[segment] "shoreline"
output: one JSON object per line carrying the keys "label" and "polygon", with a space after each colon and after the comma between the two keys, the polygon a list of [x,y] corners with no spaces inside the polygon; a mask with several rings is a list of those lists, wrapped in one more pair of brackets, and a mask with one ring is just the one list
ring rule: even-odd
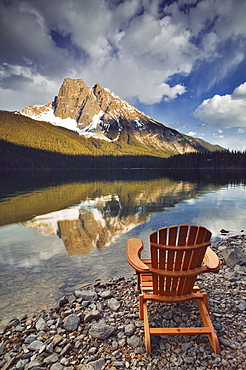
{"label": "shoreline", "polygon": [[[246,235],[237,235],[211,245],[221,259],[221,268],[218,274],[207,273],[198,277],[198,285],[208,293],[212,321],[217,332],[221,347],[221,355],[214,354],[206,336],[152,337],[152,354],[148,356],[145,351],[143,322],[138,318],[138,297],[136,293],[136,282],[134,274],[129,278],[121,277],[104,282],[99,281],[82,286],[76,291],[71,299],[63,297],[57,302],[57,306],[48,310],[44,310],[31,317],[26,315],[19,319],[12,319],[4,328],[0,329],[0,366],[4,370],[12,369],[17,370],[41,369],[62,370],[78,370],[129,369],[133,370],[168,369],[189,369],[193,368],[206,369],[232,369],[243,370],[246,366],[246,329],[245,325],[246,297],[246,267],[237,264],[232,268],[226,264],[223,256],[225,248],[240,249],[245,255],[246,241]],[[196,307],[192,302],[185,302],[179,305],[166,305],[163,311],[163,305],[151,304],[150,313],[154,313],[153,320],[159,321],[164,319],[168,326],[177,326],[186,321],[192,325],[196,325],[196,318],[199,318]]]}

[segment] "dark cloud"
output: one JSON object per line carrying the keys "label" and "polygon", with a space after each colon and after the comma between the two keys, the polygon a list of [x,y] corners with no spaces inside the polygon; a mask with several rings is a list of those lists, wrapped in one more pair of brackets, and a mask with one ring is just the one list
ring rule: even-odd
{"label": "dark cloud", "polygon": [[26,84],[30,84],[32,81],[32,79],[30,78],[25,77],[21,75],[15,75],[13,74],[8,77],[6,77],[0,80],[0,87],[3,89],[18,90],[22,90],[23,88]]}

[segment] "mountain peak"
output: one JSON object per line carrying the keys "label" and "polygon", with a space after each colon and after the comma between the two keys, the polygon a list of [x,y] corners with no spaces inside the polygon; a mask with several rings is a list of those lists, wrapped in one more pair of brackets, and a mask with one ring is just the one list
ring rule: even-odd
{"label": "mountain peak", "polygon": [[[123,100],[107,88],[103,88],[100,83],[96,83],[92,88],[87,86],[82,79],[73,79],[66,76],[52,104],[52,108],[46,106],[46,118],[48,108],[53,116],[52,119],[44,119],[57,124],[60,119],[60,125],[66,121],[66,127],[77,130],[81,134],[88,136],[92,136],[109,141],[116,141],[123,142],[130,145],[144,147],[162,156],[168,156],[176,154],[181,154],[189,152],[213,150],[213,146],[194,138],[190,138],[154,120],[138,110]],[[32,109],[29,107],[19,112],[28,116],[32,116]],[[40,119],[43,119],[44,115],[40,107]],[[37,120],[37,106],[35,106],[35,117]],[[218,146],[214,146],[214,150],[218,150]]]}

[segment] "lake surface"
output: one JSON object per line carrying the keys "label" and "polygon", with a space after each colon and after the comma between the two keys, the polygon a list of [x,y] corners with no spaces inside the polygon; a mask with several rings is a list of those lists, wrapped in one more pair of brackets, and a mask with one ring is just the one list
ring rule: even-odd
{"label": "lake surface", "polygon": [[214,242],[222,237],[220,230],[224,228],[229,231],[230,236],[246,232],[246,192],[244,175],[237,173],[218,173],[192,172],[178,173],[134,170],[103,173],[96,171],[72,172],[65,171],[57,173],[47,171],[27,172],[1,172],[0,192],[0,325],[6,323],[14,316],[21,317],[27,314],[33,314],[42,309],[55,306],[58,299],[64,295],[70,296],[74,290],[97,279],[105,281],[115,277],[133,275],[133,270],[128,264],[125,257],[125,245],[127,238],[140,237],[147,248],[149,234],[160,227],[182,223],[202,225],[211,230]]}

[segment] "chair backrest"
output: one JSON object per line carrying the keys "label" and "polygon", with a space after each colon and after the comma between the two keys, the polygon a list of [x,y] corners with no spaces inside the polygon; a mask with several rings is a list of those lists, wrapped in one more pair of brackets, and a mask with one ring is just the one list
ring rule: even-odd
{"label": "chair backrest", "polygon": [[210,244],[211,232],[202,226],[188,225],[180,225],[162,228],[154,232],[150,236],[151,268],[153,279],[153,293],[155,294],[169,296],[179,296],[188,294],[192,292],[197,275],[202,272],[202,262],[207,248]]}

